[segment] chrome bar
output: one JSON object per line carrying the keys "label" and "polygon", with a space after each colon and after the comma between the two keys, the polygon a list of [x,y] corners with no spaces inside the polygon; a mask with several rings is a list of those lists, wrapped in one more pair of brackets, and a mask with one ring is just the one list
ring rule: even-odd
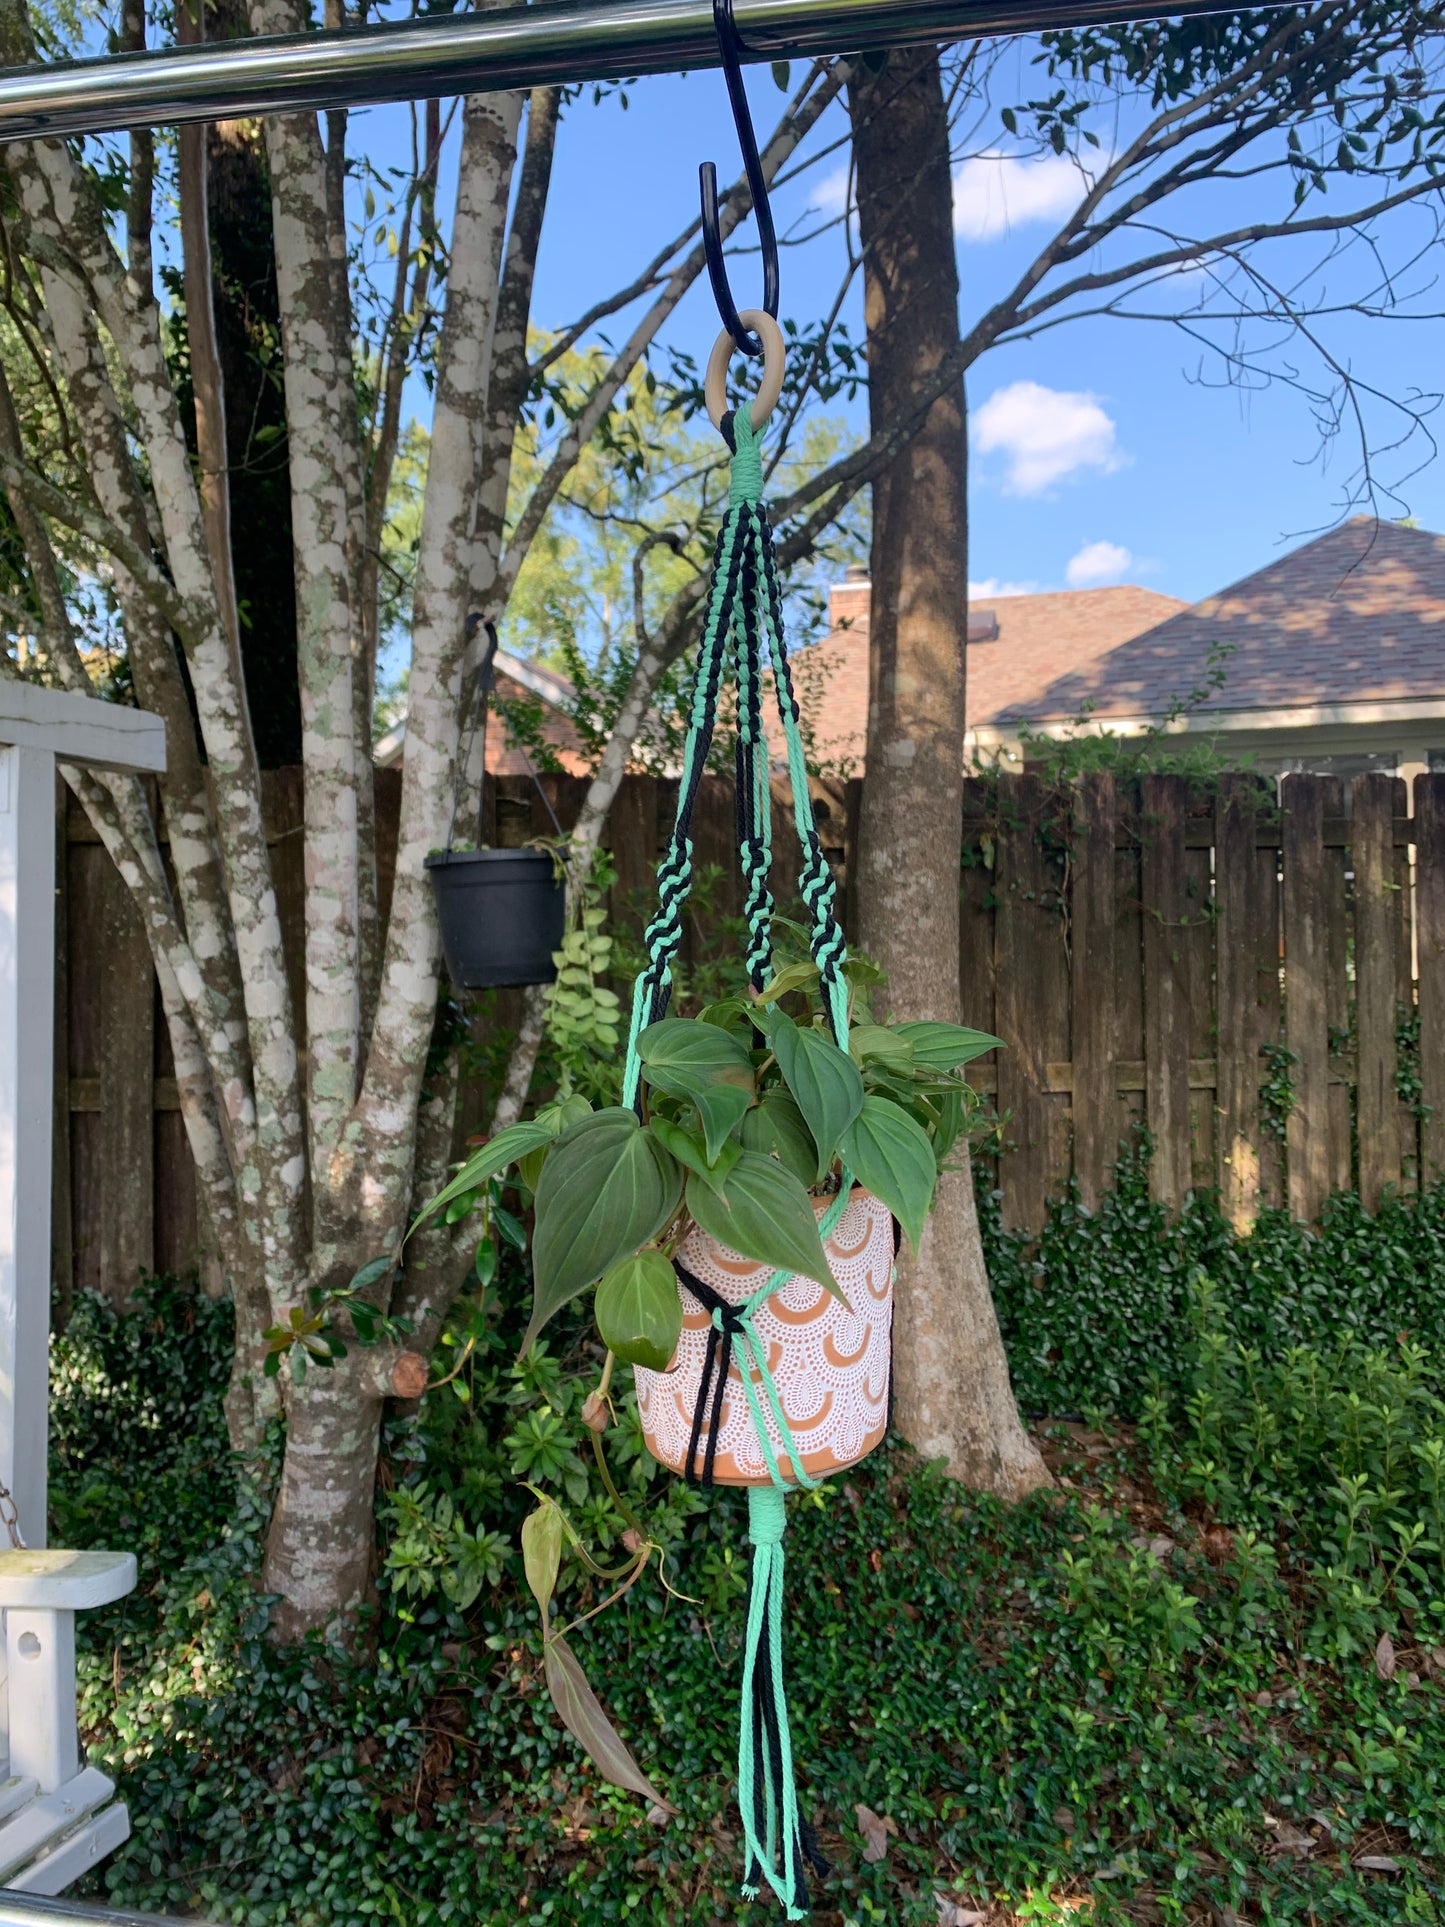
{"label": "chrome bar", "polygon": [[46,1898],[0,1887],[0,1927],[201,1927],[201,1923],[128,1911],[118,1911],[78,1904],[64,1898]]}
{"label": "chrome bar", "polygon": [[[208,120],[703,68],[719,64],[710,0],[544,0],[544,4],[417,19],[394,25],[213,43],[0,71],[0,139],[72,136],[153,124]],[[873,47],[925,44],[1099,22],[1220,11],[1216,0],[1107,0],[735,0],[735,17],[750,59],[765,60]]]}

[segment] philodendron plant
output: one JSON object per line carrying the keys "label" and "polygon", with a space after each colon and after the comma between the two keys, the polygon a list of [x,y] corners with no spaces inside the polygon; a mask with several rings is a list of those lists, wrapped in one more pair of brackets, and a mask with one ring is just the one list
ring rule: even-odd
{"label": "philodendron plant", "polygon": [[691,1018],[663,1018],[641,1035],[642,1114],[616,1106],[595,1109],[580,1095],[564,1096],[481,1146],[422,1215],[456,1206],[512,1165],[535,1198],[534,1297],[523,1353],[559,1309],[595,1284],[595,1317],[601,1337],[616,1358],[660,1370],[670,1363],[681,1331],[682,1309],[671,1259],[693,1224],[744,1258],[816,1280],[836,1294],[811,1198],[837,1191],[844,1169],[889,1207],[915,1247],[932,1203],[938,1177],[964,1125],[972,1097],[961,1067],[1000,1041],[976,1030],[941,1022],[876,1023],[867,1015],[866,992],[880,976],[863,958],[847,962],[851,1007],[847,1052],[828,1035],[820,1007],[818,967],[809,960],[787,965],[759,993],[725,998]]}

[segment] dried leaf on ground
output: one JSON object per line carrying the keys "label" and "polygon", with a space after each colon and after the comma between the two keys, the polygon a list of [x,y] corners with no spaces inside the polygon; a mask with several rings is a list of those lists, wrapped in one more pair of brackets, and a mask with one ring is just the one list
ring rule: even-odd
{"label": "dried leaf on ground", "polygon": [[936,1890],[934,1897],[938,1915],[938,1927],[980,1927],[985,1919],[985,1914]]}
{"label": "dried leaf on ground", "polygon": [[861,1802],[854,1807],[859,1828],[865,1839],[864,1862],[874,1863],[882,1861],[888,1853],[888,1835],[896,1835],[898,1830],[896,1824],[891,1817],[878,1815]]}
{"label": "dried leaf on ground", "polygon": [[1265,1824],[1273,1836],[1277,1851],[1302,1859],[1307,1857],[1315,1850],[1317,1843],[1311,1835],[1303,1832],[1286,1820],[1266,1815]]}
{"label": "dried leaf on ground", "polygon": [[1402,1871],[1402,1864],[1390,1855],[1361,1855],[1351,1863],[1358,1869],[1374,1872],[1395,1874]]}
{"label": "dried leaf on ground", "polygon": [[1387,1681],[1393,1678],[1396,1672],[1397,1658],[1396,1650],[1388,1631],[1382,1634],[1375,1650],[1374,1661],[1377,1676],[1382,1680]]}

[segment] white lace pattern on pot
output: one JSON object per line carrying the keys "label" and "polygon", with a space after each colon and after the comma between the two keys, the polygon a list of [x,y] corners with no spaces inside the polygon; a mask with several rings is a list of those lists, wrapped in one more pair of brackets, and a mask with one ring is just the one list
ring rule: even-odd
{"label": "white lace pattern on pot", "polygon": [[[856,1463],[879,1442],[887,1425],[894,1249],[891,1213],[877,1198],[857,1187],[826,1245],[833,1274],[849,1303],[846,1307],[815,1281],[794,1275],[763,1304],[754,1320],[798,1453],[814,1477]],[[634,1368],[640,1415],[649,1448],[662,1465],[684,1472],[712,1322],[707,1312],[680,1286],[685,1322],[673,1364],[664,1372]],[[718,1435],[715,1476],[723,1484],[765,1483],[769,1475],[741,1378],[745,1347],[736,1342]],[[770,1270],[720,1247],[694,1227],[678,1253],[684,1266],[731,1303],[742,1303]],[[787,1476],[786,1450],[761,1383],[753,1381],[770,1442]],[[700,1472],[705,1428],[696,1466]]]}

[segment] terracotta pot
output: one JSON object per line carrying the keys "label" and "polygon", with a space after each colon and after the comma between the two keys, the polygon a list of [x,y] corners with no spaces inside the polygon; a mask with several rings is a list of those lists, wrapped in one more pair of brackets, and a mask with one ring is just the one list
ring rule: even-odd
{"label": "terracotta pot", "polygon": [[[815,1281],[794,1275],[755,1314],[754,1324],[767,1349],[770,1369],[804,1469],[815,1479],[857,1463],[881,1441],[887,1426],[894,1253],[893,1221],[887,1206],[858,1186],[826,1245],[831,1268],[851,1311]],[[708,1314],[681,1285],[685,1324],[675,1357],[665,1373],[635,1367],[639,1411],[648,1448],[660,1463],[677,1473],[684,1473],[712,1322]],[[770,1477],[738,1372],[747,1367],[744,1347],[734,1346],[713,1474],[718,1485],[767,1485]],[[771,1268],[737,1256],[694,1227],[677,1254],[684,1266],[731,1303],[741,1303],[765,1280]],[[762,1388],[755,1389],[781,1473],[791,1479],[793,1469]],[[829,1201],[817,1200],[815,1207],[821,1217]]]}

